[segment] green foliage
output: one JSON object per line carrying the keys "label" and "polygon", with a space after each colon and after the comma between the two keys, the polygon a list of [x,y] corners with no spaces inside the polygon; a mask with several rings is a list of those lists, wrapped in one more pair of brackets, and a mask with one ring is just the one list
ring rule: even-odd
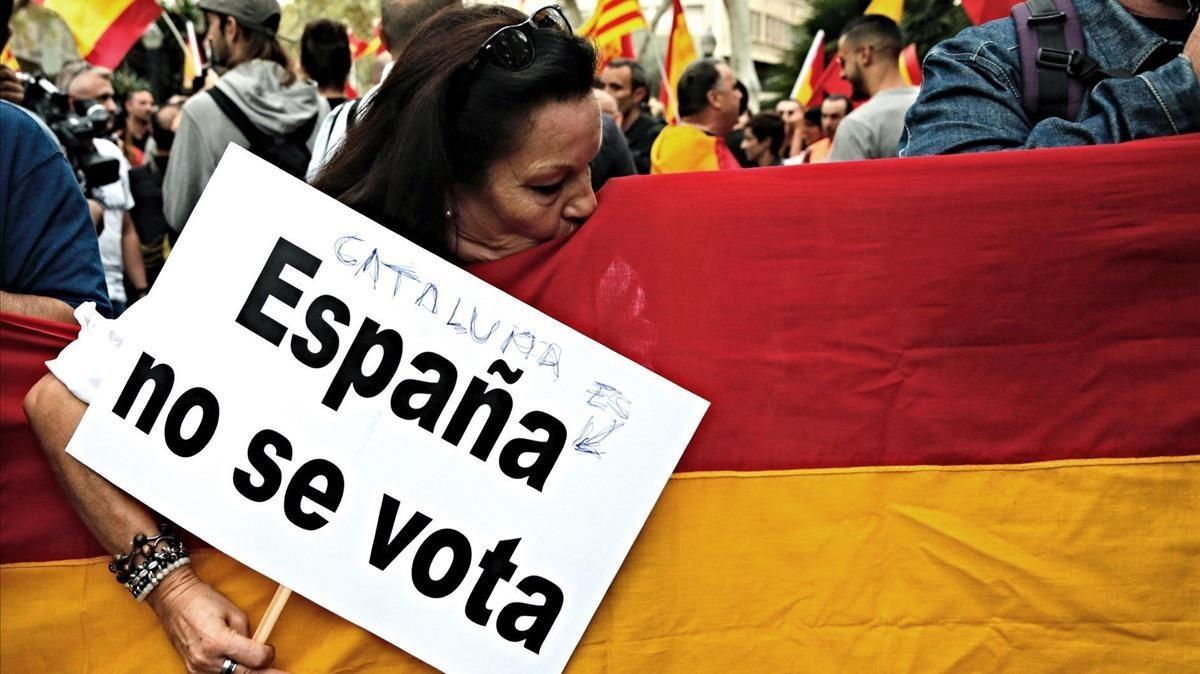
{"label": "green foliage", "polygon": [[289,42],[298,45],[304,26],[310,21],[321,18],[331,19],[345,24],[359,37],[366,40],[371,39],[374,22],[379,18],[380,0],[342,0],[338,2],[330,2],[326,0],[295,0],[283,7],[280,35],[285,38],[285,44]]}
{"label": "green foliage", "polygon": [[[817,31],[824,29],[826,63],[835,55],[837,39],[846,23],[861,14],[869,4],[869,0],[812,0],[808,17],[795,31],[793,42],[782,63],[771,70],[764,84],[765,91],[777,99],[787,95],[793,85]],[[907,43],[916,43],[920,58],[935,44],[956,34],[971,23],[964,12],[950,0],[905,0],[905,7],[901,22],[901,29]]]}
{"label": "green foliage", "polygon": [[144,90],[153,92],[154,89],[150,81],[137,74],[126,66],[121,68],[113,73],[112,82],[115,97],[119,100],[125,100],[131,92]]}
{"label": "green foliage", "polygon": [[[380,0],[341,0],[335,3],[324,0],[295,0],[283,6],[280,32],[281,42],[289,52],[294,64],[299,65],[299,46],[304,26],[311,21],[324,18],[344,23],[361,40],[368,41],[373,37],[374,26],[379,17]],[[364,57],[357,62],[351,76],[352,82],[360,92],[365,92],[369,85],[371,57]]]}

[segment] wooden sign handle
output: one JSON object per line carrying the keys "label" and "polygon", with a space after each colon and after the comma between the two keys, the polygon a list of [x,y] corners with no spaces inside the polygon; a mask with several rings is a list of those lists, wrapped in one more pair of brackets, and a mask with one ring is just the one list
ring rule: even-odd
{"label": "wooden sign handle", "polygon": [[257,627],[253,636],[253,641],[257,643],[265,643],[269,637],[280,615],[292,592],[289,588],[279,585],[261,621]]}

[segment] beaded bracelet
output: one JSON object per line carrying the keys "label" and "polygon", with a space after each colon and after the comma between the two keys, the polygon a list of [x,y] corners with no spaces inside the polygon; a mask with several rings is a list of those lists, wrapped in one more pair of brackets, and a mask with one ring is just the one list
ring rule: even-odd
{"label": "beaded bracelet", "polygon": [[190,562],[186,548],[181,539],[164,524],[160,526],[160,534],[152,538],[140,533],[133,538],[131,551],[126,554],[116,554],[109,566],[109,570],[116,575],[116,580],[127,588],[139,603],[143,601],[169,573]]}

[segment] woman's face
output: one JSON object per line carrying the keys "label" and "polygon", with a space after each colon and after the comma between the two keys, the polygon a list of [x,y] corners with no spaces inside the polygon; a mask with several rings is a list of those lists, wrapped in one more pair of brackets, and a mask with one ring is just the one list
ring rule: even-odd
{"label": "woman's face", "polygon": [[450,208],[458,224],[458,239],[451,242],[451,248],[462,262],[470,263],[498,259],[572,233],[595,210],[596,200],[590,184],[589,164],[599,151],[601,135],[600,110],[594,98],[590,95],[574,101],[545,104],[534,111],[524,138],[513,152],[495,162],[489,169],[483,185],[477,188],[457,188]]}

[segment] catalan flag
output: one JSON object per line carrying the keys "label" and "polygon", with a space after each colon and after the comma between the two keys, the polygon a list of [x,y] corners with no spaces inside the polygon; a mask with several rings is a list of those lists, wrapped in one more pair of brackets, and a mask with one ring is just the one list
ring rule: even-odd
{"label": "catalan flag", "polygon": [[[889,672],[1063,672],[1165,674],[1194,671],[1200,658],[1200,424],[1200,243],[1195,224],[1200,197],[1184,167],[1200,153],[1200,135],[1114,145],[663,176],[610,183],[594,216],[573,236],[471,271],[713,403],[568,665],[571,673]],[[155,616],[112,580],[104,556],[70,508],[23,424],[19,400],[72,330],[7,314],[0,316],[0,422],[4,443],[0,466],[0,670],[27,673],[181,671]],[[379,639],[294,596],[272,634],[279,667],[295,674],[424,672],[430,669]],[[276,586],[215,550],[194,553],[196,571],[258,622]],[[827,195],[868,193],[872,199],[835,199]]]}
{"label": "catalan flag", "polygon": [[581,36],[589,38],[596,44],[599,52],[598,67],[602,67],[608,62],[617,58],[636,58],[632,42],[632,33],[637,30],[645,29],[647,25],[638,0],[599,0],[593,14],[578,32]]}
{"label": "catalan flag", "polygon": [[668,39],[665,59],[662,71],[662,82],[659,99],[665,106],[667,123],[674,124],[678,121],[677,85],[683,72],[689,64],[697,58],[697,52],[687,25],[685,11],[680,0],[673,0],[673,11],[671,29]]}
{"label": "catalan flag", "polygon": [[94,65],[115,69],[132,46],[160,16],[161,9],[156,0],[43,0],[43,5],[59,14],[70,29],[75,39],[79,52],[86,60]]}

